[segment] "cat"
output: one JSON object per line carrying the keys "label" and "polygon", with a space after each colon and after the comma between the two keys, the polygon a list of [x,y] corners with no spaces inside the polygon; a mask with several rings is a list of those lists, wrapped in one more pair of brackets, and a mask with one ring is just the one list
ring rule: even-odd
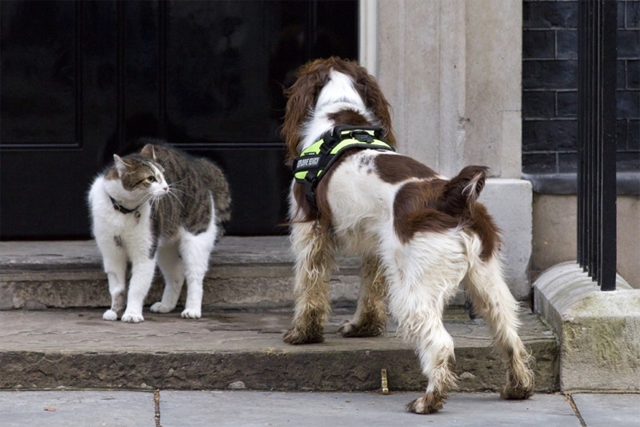
{"label": "cat", "polygon": [[[114,154],[114,163],[94,179],[88,197],[92,222],[92,231],[103,258],[104,269],[107,274],[112,306],[103,315],[103,320],[117,320],[119,316],[123,322],[138,323],[143,321],[143,302],[152,284],[156,263],[164,276],[165,286],[161,301],[151,304],[150,312],[169,313],[176,307],[183,283],[187,282],[186,302],[181,318],[200,319],[203,291],[203,279],[208,268],[209,258],[216,242],[223,232],[223,223],[230,219],[231,197],[227,180],[221,169],[209,160],[193,157],[167,144],[154,142],[146,144],[139,152],[122,157]],[[125,305],[126,274],[129,262],[131,267],[131,276]]]}

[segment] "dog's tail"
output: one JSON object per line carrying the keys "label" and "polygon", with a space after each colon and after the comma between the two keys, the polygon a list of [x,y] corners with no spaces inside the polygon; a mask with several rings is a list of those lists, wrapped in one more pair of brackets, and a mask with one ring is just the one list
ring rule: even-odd
{"label": "dog's tail", "polygon": [[455,177],[450,180],[444,187],[440,197],[445,212],[453,216],[471,216],[476,202],[481,192],[484,187],[486,175],[489,168],[484,166],[467,166]]}

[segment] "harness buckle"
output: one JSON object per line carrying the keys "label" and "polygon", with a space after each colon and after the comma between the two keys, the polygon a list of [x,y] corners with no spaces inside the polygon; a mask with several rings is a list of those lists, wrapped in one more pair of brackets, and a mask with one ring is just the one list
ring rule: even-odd
{"label": "harness buckle", "polygon": [[350,133],[351,138],[358,140],[360,142],[367,143],[371,143],[374,141],[374,137],[372,135],[365,131],[361,130],[355,130],[351,132]]}

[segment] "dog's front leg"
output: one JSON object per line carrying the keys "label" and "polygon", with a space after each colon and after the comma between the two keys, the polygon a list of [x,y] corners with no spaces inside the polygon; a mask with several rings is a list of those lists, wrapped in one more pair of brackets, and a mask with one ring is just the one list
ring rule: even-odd
{"label": "dog's front leg", "polygon": [[296,258],[295,263],[295,290],[296,299],[293,326],[283,337],[284,342],[291,344],[302,344],[319,343],[324,341],[323,330],[323,324],[326,320],[330,310],[329,292],[330,276],[335,265],[334,242],[329,231],[318,226],[317,222],[294,223],[291,234],[292,246]]}
{"label": "dog's front leg", "polygon": [[364,256],[361,268],[361,283],[360,294],[355,315],[351,321],[346,321],[340,328],[338,332],[345,337],[371,337],[380,335],[385,330],[387,317],[386,306],[387,284],[383,268],[378,256],[374,255]]}

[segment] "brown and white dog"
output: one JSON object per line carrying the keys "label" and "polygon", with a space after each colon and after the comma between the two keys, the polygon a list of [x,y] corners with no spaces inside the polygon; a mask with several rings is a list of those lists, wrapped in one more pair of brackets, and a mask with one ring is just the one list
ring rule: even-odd
{"label": "brown and white dog", "polygon": [[[385,328],[387,299],[390,312],[398,321],[400,334],[415,344],[423,372],[428,380],[426,394],[407,405],[411,412],[426,414],[435,412],[442,408],[449,389],[455,387],[455,377],[449,367],[454,360],[454,342],[443,325],[442,312],[465,276],[466,291],[476,311],[489,324],[495,345],[506,363],[507,383],[501,393],[504,399],[526,399],[533,394],[534,380],[528,365],[529,355],[518,335],[517,304],[502,277],[499,259],[499,231],[484,206],[476,201],[484,184],[486,167],[467,166],[452,180],[447,179],[417,161],[389,150],[351,149],[337,160],[316,187],[316,207],[305,198],[305,184],[293,181],[290,201],[291,238],[295,258],[295,312],[292,328],[284,334],[284,341],[291,344],[323,343],[323,323],[330,312],[329,285],[337,251],[362,257],[362,287],[355,316],[338,330],[345,337],[378,336]],[[286,92],[288,99],[282,133],[291,160],[337,125],[380,126],[389,145],[395,145],[388,103],[375,80],[364,68],[353,62],[333,57],[309,62],[299,70],[297,80]]]}

